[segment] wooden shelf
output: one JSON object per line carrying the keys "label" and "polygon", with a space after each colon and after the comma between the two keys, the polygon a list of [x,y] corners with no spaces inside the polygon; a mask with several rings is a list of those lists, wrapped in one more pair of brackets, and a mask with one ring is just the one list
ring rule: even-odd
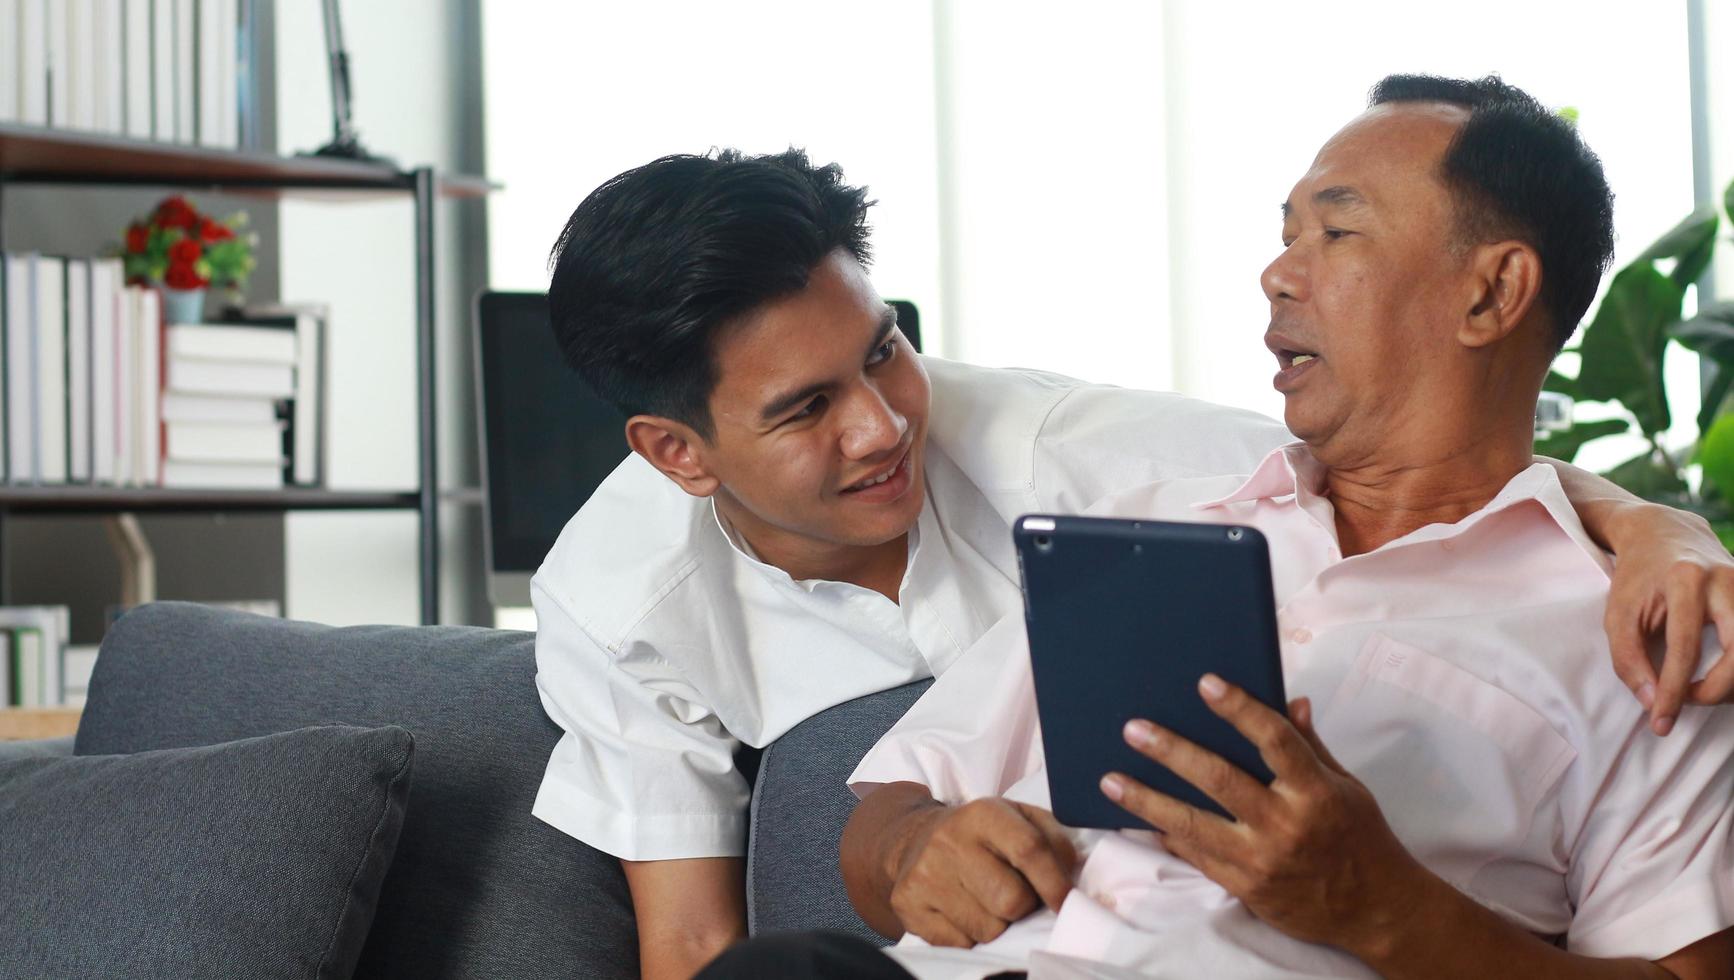
{"label": "wooden shelf", "polygon": [[81,718],[82,708],[30,708],[0,707],[0,741],[31,740],[67,737],[75,735]]}
{"label": "wooden shelf", "polygon": [[415,491],[348,491],[298,488],[270,491],[92,487],[88,486],[0,486],[0,512],[49,514],[156,513],[193,512],[282,512],[296,510],[417,510],[421,501]]}
{"label": "wooden shelf", "polygon": [[[330,158],[276,155],[246,151],[224,150],[14,124],[0,124],[0,182],[208,187],[247,191],[270,196],[369,197],[410,193],[414,188],[414,175],[385,165]],[[484,178],[464,175],[436,175],[436,193],[445,198],[479,198],[500,187]]]}

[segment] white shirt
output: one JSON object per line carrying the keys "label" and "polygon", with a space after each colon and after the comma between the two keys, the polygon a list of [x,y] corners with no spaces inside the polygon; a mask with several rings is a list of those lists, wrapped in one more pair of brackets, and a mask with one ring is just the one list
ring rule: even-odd
{"label": "white shirt", "polygon": [[[1606,556],[1587,538],[1550,465],[1535,464],[1514,478],[1487,506],[1455,524],[1426,526],[1366,554],[1342,558],[1320,465],[1299,445],[1272,454],[1252,477],[1167,482],[1109,497],[1090,511],[1105,515],[1246,524],[1269,539],[1287,694],[1312,698],[1320,736],[1336,758],[1372,791],[1393,831],[1417,859],[1452,885],[1523,929],[1590,956],[1658,959],[1734,923],[1734,712],[1688,709],[1667,739],[1648,734],[1645,715],[1613,672],[1601,621],[1609,583]],[[1031,916],[972,952],[900,949],[897,956],[921,978],[980,977],[985,970],[1029,966],[1033,977],[1074,975],[1081,960],[1105,965],[1096,974],[1285,978],[1371,975],[1365,965],[1338,950],[1294,941],[1254,917],[1236,899],[1145,835],[1081,832],[1078,884],[1058,912]],[[998,795],[1047,808],[1048,787],[1023,622],[1015,615],[992,628],[866,756],[850,783],[921,782],[947,803]],[[1705,671],[1719,650],[1706,642]]]}
{"label": "white shirt", "polygon": [[1021,604],[1008,522],[1025,511],[1077,511],[1112,490],[1165,477],[1243,471],[1289,435],[1269,418],[1167,394],[1097,386],[1039,372],[995,370],[924,357],[933,392],[927,452],[927,501],[913,534],[899,604],[855,584],[796,580],[739,548],[719,523],[711,500],[692,498],[636,455],[623,462],[568,524],[531,583],[537,618],[538,691],[548,715],[567,732],[553,751],[533,812],[545,823],[628,861],[743,855],[749,789],[732,760],[739,745],[763,747],[808,717],[845,701],[941,673],[992,624]]}

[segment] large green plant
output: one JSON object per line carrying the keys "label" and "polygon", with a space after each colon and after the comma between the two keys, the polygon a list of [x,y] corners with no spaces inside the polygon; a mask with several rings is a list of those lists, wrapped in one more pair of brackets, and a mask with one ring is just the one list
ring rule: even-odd
{"label": "large green plant", "polygon": [[[1551,371],[1545,387],[1581,402],[1611,403],[1624,411],[1620,417],[1580,423],[1537,439],[1536,453],[1571,461],[1583,445],[1597,439],[1637,431],[1649,444],[1642,452],[1603,474],[1641,497],[1696,511],[1711,521],[1726,544],[1734,543],[1734,386],[1734,303],[1702,304],[1690,320],[1682,317],[1687,290],[1709,269],[1718,239],[1719,215],[1708,206],[1692,214],[1616,274],[1578,346],[1566,350],[1581,357],[1576,377]],[[1670,451],[1661,438],[1672,424],[1663,373],[1664,353],[1671,342],[1701,354],[1706,365],[1703,403],[1696,421],[1698,437],[1690,449]],[[1724,207],[1734,225],[1734,187],[1732,183],[1724,194]],[[1695,492],[1686,476],[1693,463],[1702,467]]]}

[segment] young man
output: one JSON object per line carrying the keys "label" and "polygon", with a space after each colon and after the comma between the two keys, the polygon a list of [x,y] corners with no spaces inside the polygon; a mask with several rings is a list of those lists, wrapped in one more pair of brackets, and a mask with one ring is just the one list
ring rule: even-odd
{"label": "young man", "polygon": [[[866,194],[793,150],[775,157],[668,157],[610,180],[578,206],[557,246],[549,301],[562,351],[589,383],[628,414],[627,439],[635,452],[571,521],[532,584],[538,616],[538,686],[548,714],[567,731],[550,762],[534,813],[557,828],[623,860],[637,914],[645,975],[684,976],[744,932],[743,863],[748,786],[733,761],[740,746],[763,746],[812,714],[846,700],[944,672],[990,625],[1020,605],[1008,520],[1028,510],[1078,510],[1110,492],[1160,479],[1245,471],[1289,436],[1268,419],[1167,394],[1123,391],[1030,372],[991,371],[914,355],[867,278]],[[1581,502],[1631,554],[1630,570],[1648,583],[1711,566],[1691,550],[1717,547],[1693,519],[1607,496],[1603,486],[1584,481]],[[1672,600],[1695,636],[1704,620],[1702,593]]]}
{"label": "young man", "polygon": [[[1585,535],[1552,470],[1531,458],[1532,407],[1549,365],[1581,317],[1612,254],[1611,198],[1598,161],[1569,125],[1503,82],[1392,76],[1375,88],[1370,109],[1326,143],[1284,205],[1283,252],[1263,274],[1286,421],[1302,442],[1272,453],[1248,476],[1164,482],[1115,495],[1090,510],[1105,515],[1254,525],[1269,541],[1290,710],[1284,717],[1202,669],[1198,696],[1256,746],[1276,778],[1268,787],[1212,753],[1144,720],[1126,724],[1127,743],[1207,793],[1234,817],[1228,820],[1104,771],[1100,790],[1158,832],[1064,836],[1053,822],[1023,625],[1015,615],[990,631],[867,756],[852,781],[865,796],[843,839],[844,874],[863,914],[879,928],[973,951],[933,949],[911,939],[893,955],[922,980],[1027,968],[1030,977],[1121,976],[1727,978],[1734,957],[1734,713],[1684,714],[1671,738],[1656,739],[1608,666],[1601,620],[1610,578],[1606,557]],[[859,975],[903,975],[867,951]]]}

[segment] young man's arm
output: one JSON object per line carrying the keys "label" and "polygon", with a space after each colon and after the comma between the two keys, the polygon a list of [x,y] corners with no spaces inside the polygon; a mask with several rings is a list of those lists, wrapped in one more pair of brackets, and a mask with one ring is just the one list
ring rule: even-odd
{"label": "young man's arm", "polygon": [[[1574,466],[1541,457],[1553,465],[1587,532],[1603,547],[1615,553],[1617,560],[1605,620],[1616,672],[1651,713],[1652,731],[1664,735],[1671,730],[1683,703],[1712,704],[1734,702],[1734,592],[1734,559],[1701,516],[1641,500],[1606,479]],[[1699,662],[1701,630],[1708,625],[1716,626],[1724,656],[1700,682],[1691,683]],[[1665,632],[1667,653],[1659,676],[1648,654],[1647,638]]]}
{"label": "young man's arm", "polygon": [[680,860],[622,862],[631,893],[638,932],[641,976],[646,980],[686,980],[747,933],[745,898],[745,861],[740,858],[699,858]]}
{"label": "young man's arm", "polygon": [[657,657],[620,662],[580,626],[564,597],[539,575],[531,589],[538,616],[536,685],[546,713],[566,734],[554,749],[533,809],[534,816],[564,833],[621,860],[630,889],[640,941],[641,970],[646,977],[687,977],[745,932],[744,848],[749,788],[733,761],[738,744],[675,667]]}

